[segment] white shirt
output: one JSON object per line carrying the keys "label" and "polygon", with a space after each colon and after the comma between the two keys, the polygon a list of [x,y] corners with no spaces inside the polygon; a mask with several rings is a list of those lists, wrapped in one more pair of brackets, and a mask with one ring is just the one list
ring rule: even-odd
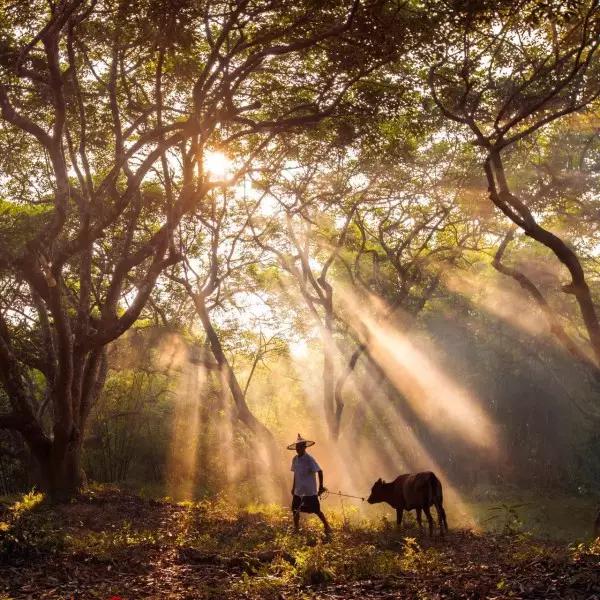
{"label": "white shirt", "polygon": [[291,471],[295,472],[295,479],[294,494],[300,496],[310,496],[317,495],[317,488],[316,473],[321,470],[320,466],[312,456],[305,452],[302,456],[297,455],[292,458]]}

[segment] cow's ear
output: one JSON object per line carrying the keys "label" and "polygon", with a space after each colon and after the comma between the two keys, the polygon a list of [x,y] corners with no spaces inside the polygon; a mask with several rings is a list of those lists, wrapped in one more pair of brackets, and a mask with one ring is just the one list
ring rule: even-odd
{"label": "cow's ear", "polygon": [[382,483],[382,479],[380,477],[377,481],[377,483],[381,484]]}

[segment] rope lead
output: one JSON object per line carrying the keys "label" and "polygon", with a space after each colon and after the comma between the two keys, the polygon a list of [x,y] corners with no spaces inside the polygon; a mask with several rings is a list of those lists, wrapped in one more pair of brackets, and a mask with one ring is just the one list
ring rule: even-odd
{"label": "rope lead", "polygon": [[326,489],[325,490],[324,492],[321,496],[322,499],[326,499],[328,495],[334,495],[356,499],[358,499],[364,502],[366,498],[342,493],[340,491],[336,492],[332,492]]}

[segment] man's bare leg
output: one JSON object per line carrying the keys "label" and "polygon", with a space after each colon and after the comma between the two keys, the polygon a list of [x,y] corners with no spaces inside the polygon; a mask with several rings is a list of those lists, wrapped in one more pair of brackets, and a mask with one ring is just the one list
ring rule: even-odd
{"label": "man's bare leg", "polygon": [[299,531],[300,511],[295,510],[294,512],[293,510],[293,515],[294,529],[295,533],[298,533]]}
{"label": "man's bare leg", "polygon": [[323,524],[326,536],[331,534],[331,528],[325,516],[322,511],[318,511],[317,515]]}

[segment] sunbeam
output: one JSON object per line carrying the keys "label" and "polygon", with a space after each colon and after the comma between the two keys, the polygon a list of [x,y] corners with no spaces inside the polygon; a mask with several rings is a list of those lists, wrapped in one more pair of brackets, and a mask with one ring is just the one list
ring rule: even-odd
{"label": "sunbeam", "polygon": [[420,346],[401,333],[390,323],[383,324],[377,321],[365,311],[363,306],[354,300],[350,294],[344,292],[343,301],[346,310],[354,322],[355,329],[366,332],[366,343],[373,359],[383,370],[388,379],[404,397],[411,408],[432,430],[458,438],[464,443],[468,443],[491,456],[496,456],[499,450],[499,440],[497,428],[487,416],[478,401],[466,387],[454,381],[434,360],[434,349]]}
{"label": "sunbeam", "polygon": [[170,496],[177,499],[189,499],[194,497],[194,493],[197,473],[198,445],[200,429],[201,401],[205,392],[207,379],[205,369],[186,360],[182,366],[173,400],[174,410],[168,466],[167,489]]}
{"label": "sunbeam", "polygon": [[449,272],[444,276],[444,283],[448,289],[465,297],[468,301],[513,326],[534,336],[548,334],[548,326],[543,317],[532,302],[521,292],[513,289],[509,282],[506,286],[501,286],[489,281],[485,281],[467,273]]}

